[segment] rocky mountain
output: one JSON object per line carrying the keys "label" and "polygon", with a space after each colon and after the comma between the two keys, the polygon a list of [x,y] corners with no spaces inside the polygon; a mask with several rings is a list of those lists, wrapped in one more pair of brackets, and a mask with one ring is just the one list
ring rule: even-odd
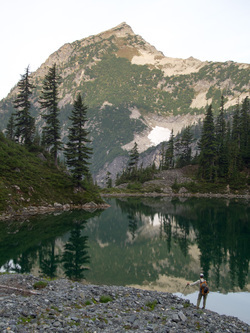
{"label": "rocky mountain", "polygon": [[[185,59],[170,58],[165,56],[133,31],[125,22],[114,28],[96,35],[64,45],[50,56],[31,76],[35,88],[32,98],[32,113],[36,118],[36,124],[40,133],[43,122],[39,108],[38,99],[44,77],[49,67],[56,63],[62,82],[60,86],[60,98],[62,137],[65,142],[68,126],[68,117],[72,109],[73,102],[78,92],[82,94],[88,107],[88,127],[94,151],[92,162],[92,171],[100,185],[103,181],[108,170],[114,176],[126,166],[128,158],[128,152],[137,141],[139,152],[143,152],[141,161],[146,165],[159,157],[160,148],[156,146],[161,142],[168,139],[171,129],[176,134],[185,126],[195,124],[203,119],[207,105],[212,103],[215,114],[219,109],[221,93],[225,99],[225,108],[230,111],[234,105],[241,101],[249,94],[250,86],[249,80],[250,74],[250,65],[235,63],[231,61],[222,63],[216,62],[203,62],[192,57]],[[0,129],[4,130],[10,115],[14,111],[12,102],[18,92],[15,86],[4,100],[0,101]]]}

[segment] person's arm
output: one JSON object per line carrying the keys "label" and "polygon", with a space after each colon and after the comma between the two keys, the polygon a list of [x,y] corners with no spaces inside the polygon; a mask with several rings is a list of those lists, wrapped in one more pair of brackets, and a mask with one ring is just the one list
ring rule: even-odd
{"label": "person's arm", "polygon": [[187,285],[193,286],[200,283],[200,280],[198,280],[192,283],[189,283],[188,281]]}

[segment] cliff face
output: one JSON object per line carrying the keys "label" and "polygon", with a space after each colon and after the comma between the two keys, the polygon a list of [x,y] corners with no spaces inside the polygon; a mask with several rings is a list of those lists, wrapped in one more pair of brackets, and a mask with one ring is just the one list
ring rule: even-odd
{"label": "cliff face", "polygon": [[[125,22],[112,29],[65,45],[48,57],[38,70],[31,75],[33,83],[36,87],[32,99],[33,114],[36,118],[36,124],[40,133],[43,123],[39,108],[38,99],[44,77],[49,67],[56,63],[62,82],[60,86],[60,98],[62,138],[65,141],[67,135],[68,121],[74,99],[79,92],[83,95],[88,106],[88,128],[90,132],[94,153],[92,161],[92,170],[99,180],[99,174],[122,169],[127,158],[127,152],[137,141],[140,153],[157,144],[148,137],[152,130],[159,127],[169,131],[173,130],[176,135],[183,127],[196,123],[203,118],[207,106],[212,102],[215,113],[219,110],[221,93],[225,98],[225,108],[228,109],[239,102],[249,94],[250,86],[249,81],[250,65],[230,62],[221,63],[203,62],[191,57],[187,59],[178,59],[166,57],[153,46],[146,42],[141,36],[134,34],[133,30]],[[0,101],[0,127],[4,130],[13,107],[11,102],[17,93],[16,86],[4,100]],[[157,149],[155,154],[149,153],[157,160]]]}

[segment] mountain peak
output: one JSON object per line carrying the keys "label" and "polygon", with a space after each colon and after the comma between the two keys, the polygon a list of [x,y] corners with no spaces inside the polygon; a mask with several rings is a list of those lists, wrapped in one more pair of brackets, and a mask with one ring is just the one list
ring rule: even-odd
{"label": "mountain peak", "polygon": [[132,29],[126,22],[122,22],[122,23],[112,28],[100,33],[94,36],[97,37],[108,38],[113,35],[116,35],[116,37],[125,37],[129,35],[134,35],[134,33]]}
{"label": "mountain peak", "polygon": [[128,34],[128,32],[132,34],[134,34],[134,33],[130,25],[129,26],[126,22],[122,22],[122,23],[113,28],[113,30],[125,30]]}

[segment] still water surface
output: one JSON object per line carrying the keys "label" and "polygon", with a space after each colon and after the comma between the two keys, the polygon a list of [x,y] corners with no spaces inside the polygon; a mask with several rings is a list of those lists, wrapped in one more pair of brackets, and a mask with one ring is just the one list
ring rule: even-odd
{"label": "still water surface", "polygon": [[197,296],[197,287],[185,288],[187,281],[191,282],[197,280],[202,270],[209,283],[210,289],[206,308],[225,314],[236,316],[250,324],[250,315],[246,309],[250,309],[250,275],[249,271],[250,249],[250,235],[249,206],[248,202],[211,199],[199,199],[193,198],[180,200],[175,198],[123,198],[121,199],[106,199],[111,207],[104,211],[87,212],[81,211],[73,211],[31,218],[25,221],[12,221],[1,226],[0,237],[0,263],[1,271],[32,273],[50,277],[63,276],[74,279],[84,279],[93,284],[128,285],[148,289],[171,292],[189,299],[195,304]]}

